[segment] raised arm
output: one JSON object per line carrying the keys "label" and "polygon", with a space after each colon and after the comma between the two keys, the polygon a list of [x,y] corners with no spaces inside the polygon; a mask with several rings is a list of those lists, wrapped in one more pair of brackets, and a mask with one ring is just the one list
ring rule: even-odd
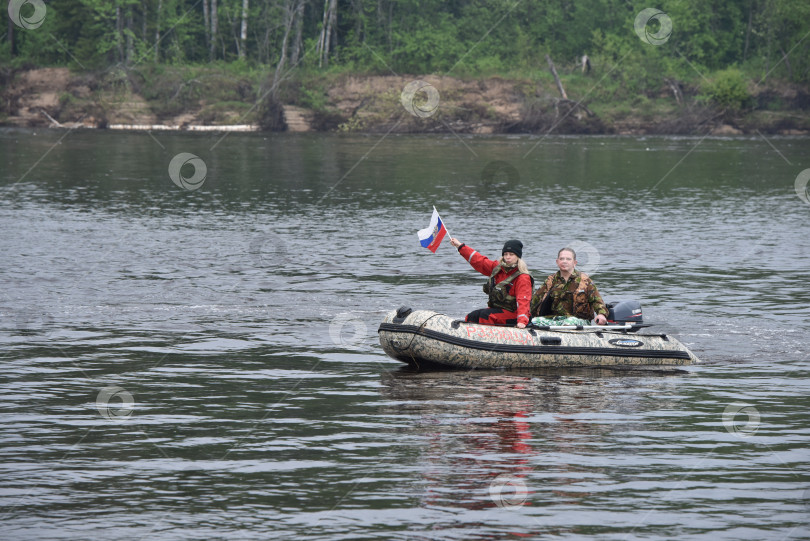
{"label": "raised arm", "polygon": [[457,248],[459,252],[470,264],[473,268],[488,277],[499,262],[490,260],[475,250],[461,242],[455,238],[450,239],[452,245]]}

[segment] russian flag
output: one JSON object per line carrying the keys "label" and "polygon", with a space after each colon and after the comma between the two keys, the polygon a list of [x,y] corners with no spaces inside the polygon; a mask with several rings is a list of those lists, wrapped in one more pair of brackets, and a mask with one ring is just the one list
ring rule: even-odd
{"label": "russian flag", "polygon": [[418,231],[419,240],[421,245],[426,248],[435,253],[443,239],[448,232],[437,211],[434,206],[430,224],[427,228]]}

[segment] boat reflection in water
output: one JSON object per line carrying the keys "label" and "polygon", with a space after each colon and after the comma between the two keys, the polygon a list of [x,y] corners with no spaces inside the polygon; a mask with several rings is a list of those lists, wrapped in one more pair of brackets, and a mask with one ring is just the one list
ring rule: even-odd
{"label": "boat reflection in water", "polygon": [[[659,392],[675,385],[687,372],[676,369],[662,371],[659,367],[656,371],[596,368],[540,369],[529,371],[440,371],[420,372],[405,368],[384,375],[382,394],[396,402],[386,406],[386,414],[405,415],[410,421],[406,429],[419,437],[419,456],[417,463],[424,485],[419,495],[421,506],[429,508],[462,508],[473,511],[502,507],[529,513],[537,518],[555,514],[558,506],[575,506],[581,513],[581,504],[593,496],[588,487],[610,476],[609,465],[599,458],[611,446],[625,458],[634,452],[623,443],[627,431],[643,430],[642,421],[633,421],[634,412],[667,406],[659,396],[673,394]],[[493,525],[490,514],[482,528]],[[506,513],[502,518],[506,523],[510,520]]]}

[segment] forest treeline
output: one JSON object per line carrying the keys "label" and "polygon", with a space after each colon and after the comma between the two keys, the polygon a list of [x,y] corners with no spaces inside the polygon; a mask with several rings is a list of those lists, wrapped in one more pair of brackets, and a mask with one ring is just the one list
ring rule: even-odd
{"label": "forest treeline", "polygon": [[[370,74],[436,73],[458,76],[521,74],[545,68],[547,54],[563,67],[579,65],[584,54],[589,56],[590,64],[606,71],[621,61],[621,69],[614,73],[636,91],[649,84],[660,85],[662,76],[691,77],[736,67],[755,79],[775,78],[795,83],[810,81],[810,1],[801,0],[674,0],[657,2],[625,0],[92,0],[9,0],[7,29],[0,39],[0,62],[7,66],[65,66],[89,70],[152,64],[178,65],[217,62],[267,66],[277,72],[294,66],[309,70],[339,70]],[[639,12],[651,8],[665,15],[650,18],[645,31],[659,41],[641,39],[633,27]]]}

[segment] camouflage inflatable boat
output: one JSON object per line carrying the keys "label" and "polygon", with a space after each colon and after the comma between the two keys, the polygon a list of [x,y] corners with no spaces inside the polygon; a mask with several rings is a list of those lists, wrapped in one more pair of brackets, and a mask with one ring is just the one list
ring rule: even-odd
{"label": "camouflage inflatable boat", "polygon": [[387,313],[378,330],[381,345],[389,356],[418,368],[437,366],[457,368],[527,368],[573,366],[591,366],[686,365],[700,362],[698,358],[676,339],[665,334],[636,333],[643,326],[636,323],[598,327],[546,327],[519,329],[512,327],[498,327],[467,323],[433,311],[401,308]]}

